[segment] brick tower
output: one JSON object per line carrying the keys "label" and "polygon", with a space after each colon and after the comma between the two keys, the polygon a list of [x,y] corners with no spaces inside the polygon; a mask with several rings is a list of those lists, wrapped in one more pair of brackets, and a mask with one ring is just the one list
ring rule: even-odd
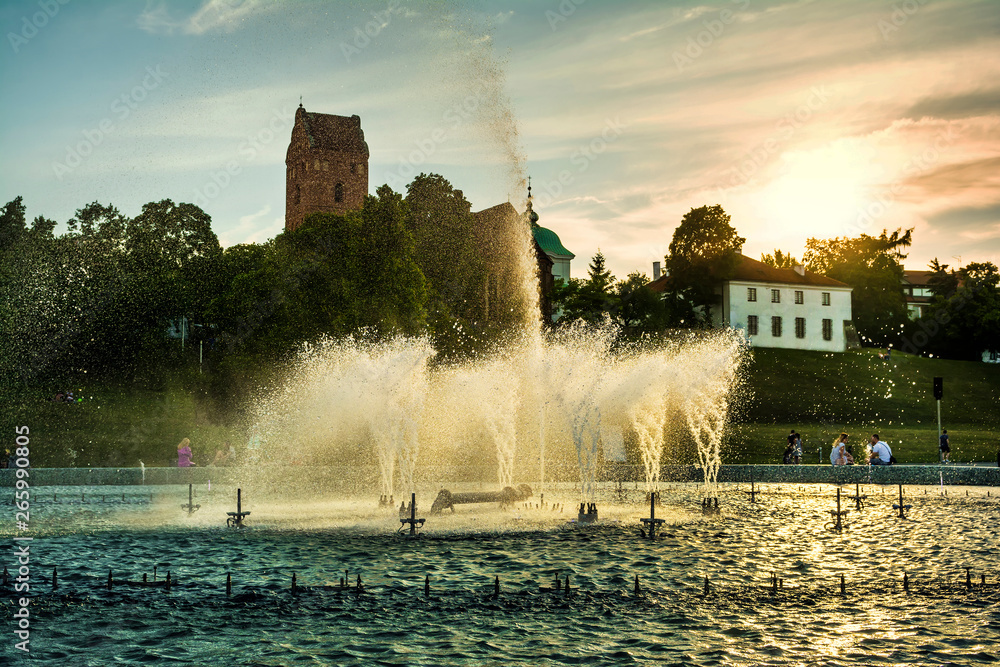
{"label": "brick tower", "polygon": [[309,112],[300,104],[296,113],[289,146],[286,155],[286,210],[285,229],[289,231],[299,227],[307,214],[315,212],[329,212],[341,214],[361,207],[368,192],[368,168],[369,150],[364,138],[359,116],[355,115],[349,117]]}

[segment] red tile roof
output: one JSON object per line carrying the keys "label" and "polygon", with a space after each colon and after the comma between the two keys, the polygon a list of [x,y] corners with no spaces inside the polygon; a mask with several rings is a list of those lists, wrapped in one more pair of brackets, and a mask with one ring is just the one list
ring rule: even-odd
{"label": "red tile roof", "polygon": [[849,287],[846,283],[815,273],[804,270],[802,276],[793,269],[781,269],[772,267],[759,261],[741,255],[741,262],[731,280],[754,282],[783,283],[807,285],[839,287]]}
{"label": "red tile roof", "polygon": [[918,286],[926,286],[930,284],[929,280],[934,273],[935,272],[923,270],[904,270],[903,274],[903,284],[906,284]]}
{"label": "red tile roof", "polygon": [[[802,276],[793,269],[781,269],[772,267],[754,259],[741,255],[741,261],[737,268],[735,273],[730,280],[750,282],[779,283],[801,285],[838,287],[850,287],[845,283],[808,271],[804,271]],[[668,278],[665,274],[648,285],[654,291],[661,292],[665,290]]]}

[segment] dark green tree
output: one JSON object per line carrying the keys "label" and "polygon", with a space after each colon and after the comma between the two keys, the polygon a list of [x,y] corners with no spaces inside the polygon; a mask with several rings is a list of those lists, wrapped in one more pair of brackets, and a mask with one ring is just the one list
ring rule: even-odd
{"label": "dark green tree", "polygon": [[957,270],[947,271],[948,266],[940,264],[936,259],[929,265],[934,274],[931,280],[934,298],[922,317],[908,325],[902,346],[905,351],[930,353],[947,358],[979,361],[983,352],[1000,350],[1000,273],[993,263],[971,263]]}
{"label": "dark green tree", "polygon": [[907,255],[902,251],[912,243],[912,230],[897,229],[890,235],[885,229],[878,238],[863,234],[855,238],[843,237],[822,240],[814,238],[808,239],[803,259],[809,270],[843,282],[852,287],[852,310],[853,320],[864,345],[879,347],[897,343],[903,327],[908,320],[906,304],[901,282],[903,275],[902,261]]}
{"label": "dark green tree", "polygon": [[688,302],[693,306],[692,313],[699,313],[698,321],[705,325],[711,325],[711,309],[719,303],[717,291],[722,282],[733,275],[741,260],[742,246],[746,239],[740,236],[730,223],[731,218],[719,205],[694,208],[684,215],[680,224],[675,231],[665,261],[668,277],[666,292],[669,298]]}
{"label": "dark green tree", "polygon": [[593,324],[601,322],[618,307],[614,291],[616,279],[607,268],[605,257],[599,249],[589,264],[587,280],[571,279],[568,284],[557,284],[553,294],[553,306],[556,311],[561,313],[560,322],[570,323],[581,319]]}
{"label": "dark green tree", "polygon": [[650,280],[643,272],[633,272],[615,285],[614,294],[617,307],[613,317],[622,327],[626,336],[660,331],[673,324],[670,320],[670,315],[662,294],[655,292],[649,287]]}
{"label": "dark green tree", "polygon": [[471,330],[480,327],[485,316],[483,302],[485,271],[482,249],[478,247],[475,231],[475,219],[471,212],[471,206],[461,190],[456,189],[442,175],[421,173],[408,185],[405,200],[405,225],[413,240],[416,261],[426,281],[428,322],[433,338],[446,349],[458,343],[451,338],[457,329]]}

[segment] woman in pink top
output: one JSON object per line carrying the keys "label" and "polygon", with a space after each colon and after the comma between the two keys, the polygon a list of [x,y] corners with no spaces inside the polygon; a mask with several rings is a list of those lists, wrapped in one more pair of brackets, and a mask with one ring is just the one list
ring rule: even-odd
{"label": "woman in pink top", "polygon": [[178,467],[191,467],[196,466],[192,460],[192,451],[190,447],[190,439],[185,438],[179,443],[177,452],[178,454]]}

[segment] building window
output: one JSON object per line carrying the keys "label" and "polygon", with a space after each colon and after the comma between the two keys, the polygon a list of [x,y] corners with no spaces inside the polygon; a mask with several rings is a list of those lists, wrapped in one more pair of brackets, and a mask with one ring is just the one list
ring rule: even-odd
{"label": "building window", "polygon": [[800,305],[804,304],[804,292],[800,290],[796,290],[794,296],[794,300],[795,304]]}
{"label": "building window", "polygon": [[750,315],[748,318],[747,327],[748,335],[754,336],[758,334],[759,329],[758,320],[758,316]]}
{"label": "building window", "polygon": [[831,306],[831,292],[822,292],[822,306]]}
{"label": "building window", "polygon": [[822,319],[822,334],[825,341],[832,341],[832,319]]}
{"label": "building window", "polygon": [[337,183],[335,187],[334,200],[338,203],[343,202],[344,198],[344,187],[342,183]]}
{"label": "building window", "polygon": [[780,303],[780,290],[776,289],[771,289],[771,303]]}
{"label": "building window", "polygon": [[757,302],[757,292],[756,288],[749,287],[751,288],[747,288],[747,302]]}
{"label": "building window", "polygon": [[806,332],[806,322],[805,318],[797,317],[795,320],[795,334],[797,338],[801,339],[805,338]]}
{"label": "building window", "polygon": [[781,337],[782,333],[782,318],[778,316],[772,316],[771,321],[771,329],[772,337],[776,338]]}

